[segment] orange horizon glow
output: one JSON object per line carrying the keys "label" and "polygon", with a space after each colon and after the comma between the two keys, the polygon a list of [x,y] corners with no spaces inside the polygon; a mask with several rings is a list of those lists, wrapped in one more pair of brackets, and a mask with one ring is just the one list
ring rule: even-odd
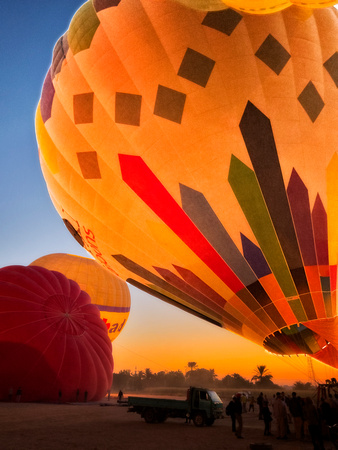
{"label": "orange horizon glow", "polygon": [[312,368],[306,356],[280,356],[269,353],[260,346],[230,332],[195,317],[144,293],[130,286],[132,300],[130,317],[123,331],[113,344],[114,372],[117,373],[121,370],[139,371],[148,368],[153,372],[179,370],[185,373],[188,369],[187,365],[189,361],[195,361],[199,368],[214,369],[219,379],[229,374],[237,373],[247,379],[251,379],[257,365],[266,365],[273,376],[273,383],[284,385],[293,385],[295,381],[309,382],[314,383],[313,372],[317,382],[324,383],[326,379],[338,378],[338,370],[311,358]]}

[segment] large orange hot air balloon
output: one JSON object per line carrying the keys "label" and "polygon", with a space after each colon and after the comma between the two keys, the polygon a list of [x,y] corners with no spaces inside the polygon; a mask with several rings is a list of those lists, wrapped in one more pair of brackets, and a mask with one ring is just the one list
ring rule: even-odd
{"label": "large orange hot air balloon", "polygon": [[337,11],[333,8],[310,9],[293,6],[274,14],[250,14],[227,8],[200,12],[172,0],[157,2],[151,0],[95,0],[85,3],[75,15],[68,30],[55,46],[52,64],[45,81],[36,117],[36,128],[42,169],[52,201],[72,235],[106,268],[137,287],[282,354],[308,353],[337,367],[337,347],[330,341],[336,315],[336,284],[338,245],[337,121],[338,94]]}
{"label": "large orange hot air balloon", "polygon": [[0,381],[0,400],[8,400],[11,393],[15,394],[19,388],[22,392],[21,401],[56,401],[60,402],[101,400],[112,384],[113,369],[112,348],[105,325],[101,318],[97,306],[91,303],[88,294],[80,289],[79,285],[62,274],[39,267],[9,266],[0,269],[0,358],[1,362]]}
{"label": "large orange hot air balloon", "polygon": [[124,327],[128,319],[130,310],[130,293],[127,284],[119,277],[104,268],[93,259],[61,253],[44,255],[31,263],[31,265],[44,267],[48,269],[60,272],[70,279],[79,284],[80,288],[90,296],[91,302],[97,305],[100,311],[100,316],[106,324],[110,340],[113,341],[120,333]]}

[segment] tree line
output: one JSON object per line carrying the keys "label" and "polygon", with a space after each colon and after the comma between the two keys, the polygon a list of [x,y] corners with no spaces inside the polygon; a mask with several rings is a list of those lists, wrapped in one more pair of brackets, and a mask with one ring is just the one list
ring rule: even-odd
{"label": "tree line", "polygon": [[[229,374],[224,377],[219,379],[214,369],[199,368],[196,362],[191,361],[186,365],[190,368],[184,374],[181,370],[173,371],[165,371],[153,372],[148,368],[139,371],[123,370],[113,375],[113,390],[142,390],[147,388],[166,387],[174,387],[176,388],[194,386],[203,386],[213,388],[232,388],[246,390],[261,388],[281,388],[272,381],[273,376],[265,365],[256,366],[251,379],[246,379],[237,373]],[[298,380],[294,385],[294,389],[308,389],[312,387],[311,383],[304,383]]]}

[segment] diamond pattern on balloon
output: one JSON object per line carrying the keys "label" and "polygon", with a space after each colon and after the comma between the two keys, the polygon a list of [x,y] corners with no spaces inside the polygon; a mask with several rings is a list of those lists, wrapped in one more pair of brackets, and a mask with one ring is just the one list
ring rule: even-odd
{"label": "diamond pattern on balloon", "polygon": [[324,103],[316,88],[312,82],[310,81],[298,97],[299,101],[308,115],[312,122],[315,122],[318,117],[324,106]]}
{"label": "diamond pattern on balloon", "polygon": [[73,96],[73,103],[74,123],[78,124],[93,123],[93,109],[94,93],[90,91],[89,93],[77,94]]}
{"label": "diamond pattern on balloon", "polygon": [[242,15],[234,10],[228,8],[220,11],[216,11],[208,12],[203,20],[202,25],[212,28],[225,34],[230,36],[242,19]]}
{"label": "diamond pattern on balloon", "polygon": [[169,88],[161,85],[159,85],[158,88],[154,110],[154,114],[169,120],[180,124],[182,119],[183,112],[186,98],[186,94]]}
{"label": "diamond pattern on balloon", "polygon": [[141,108],[142,96],[134,94],[125,93],[117,92],[115,100],[115,122],[117,123],[136,126],[140,126],[140,120]]}
{"label": "diamond pattern on balloon", "polygon": [[85,179],[100,179],[101,175],[99,166],[98,162],[97,153],[94,151],[90,151],[86,152],[78,152],[77,154],[78,160],[82,174]]}
{"label": "diamond pattern on balloon", "polygon": [[269,34],[255,54],[256,56],[278,75],[279,75],[287,63],[291,56],[287,50],[270,34]]}
{"label": "diamond pattern on balloon", "polygon": [[178,75],[203,87],[205,87],[208,81],[212,71],[215,64],[215,61],[204,55],[192,49],[188,48],[185,54],[178,72]]}

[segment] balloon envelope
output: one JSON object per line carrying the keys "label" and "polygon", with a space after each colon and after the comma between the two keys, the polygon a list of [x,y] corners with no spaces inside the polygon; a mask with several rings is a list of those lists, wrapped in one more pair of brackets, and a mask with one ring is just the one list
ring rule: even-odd
{"label": "balloon envelope", "polygon": [[271,14],[282,10],[294,5],[304,8],[323,8],[335,5],[337,0],[328,0],[323,2],[319,1],[316,2],[312,0],[293,0],[289,1],[281,0],[174,0],[191,8],[202,10],[212,10],[214,11],[230,7],[242,12],[253,14]]}
{"label": "balloon envelope", "polygon": [[96,304],[100,311],[100,316],[106,324],[110,340],[113,341],[120,333],[124,327],[128,319],[130,310],[130,293],[126,282],[117,276],[102,267],[99,263],[92,259],[79,256],[59,253],[42,256],[30,264],[32,266],[40,266],[45,268],[63,273],[66,277],[78,283],[81,289],[89,295],[92,303]]}
{"label": "balloon envelope", "polygon": [[36,127],[42,168],[53,203],[73,236],[104,266],[135,286],[282,354],[299,353],[317,354],[330,341],[307,326],[311,323],[337,316],[336,303],[338,188],[336,173],[338,167],[337,96],[337,11],[333,8],[311,10],[294,7],[270,15],[252,15],[230,9],[204,12],[185,7],[174,1],[124,0],[120,2],[88,1],[75,15],[68,30],[55,46],[52,65],[46,77],[36,117]]}
{"label": "balloon envelope", "polygon": [[0,381],[0,400],[8,400],[11,392],[15,395],[18,388],[22,390],[21,401],[83,401],[98,400],[104,397],[112,382],[113,364],[111,343],[108,337],[107,330],[96,305],[91,304],[89,295],[81,290],[78,284],[66,278],[63,274],[39,267],[9,266],[0,269],[0,358],[1,362]]}

